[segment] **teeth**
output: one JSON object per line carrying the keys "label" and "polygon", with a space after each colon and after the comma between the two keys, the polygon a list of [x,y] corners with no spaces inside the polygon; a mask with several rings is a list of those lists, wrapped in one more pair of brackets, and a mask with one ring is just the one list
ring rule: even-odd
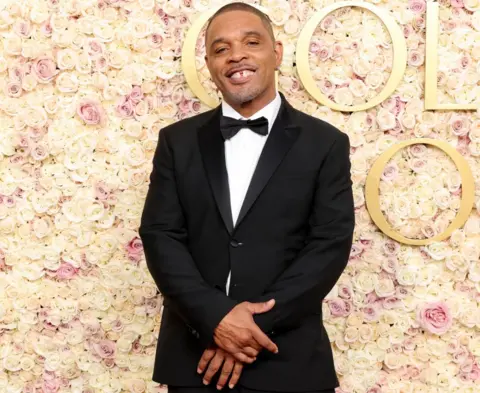
{"label": "teeth", "polygon": [[249,76],[253,74],[253,71],[247,70],[243,70],[245,71],[239,71],[234,73],[231,77],[233,79],[238,79],[240,78]]}

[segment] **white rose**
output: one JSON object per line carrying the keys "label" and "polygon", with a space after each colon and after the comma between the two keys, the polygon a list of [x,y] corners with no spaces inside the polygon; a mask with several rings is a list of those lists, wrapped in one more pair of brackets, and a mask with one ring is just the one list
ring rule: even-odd
{"label": "white rose", "polygon": [[387,278],[383,279],[379,279],[375,284],[375,291],[379,297],[385,297],[393,295],[395,292],[395,287],[393,281]]}
{"label": "white rose", "polygon": [[60,74],[55,81],[57,89],[63,93],[73,93],[77,91],[79,87],[79,80],[76,75],[72,73],[65,72]]}
{"label": "white rose", "polygon": [[468,261],[476,261],[478,262],[480,258],[480,248],[478,240],[468,240],[462,244],[460,250],[462,256]]}
{"label": "white rose", "polygon": [[336,66],[331,69],[329,74],[328,75],[329,80],[335,85],[339,85],[344,84],[344,83],[349,81],[350,79],[347,75],[345,69],[345,67],[340,66]]}
{"label": "white rose", "polygon": [[381,108],[377,114],[377,122],[381,129],[381,130],[385,131],[394,128],[396,124],[396,120],[394,115],[390,112],[384,108]]}
{"label": "white rose", "polygon": [[401,368],[402,367],[407,364],[408,359],[405,355],[400,353],[391,352],[386,354],[385,355],[384,363],[389,369],[394,370],[396,370]]}
{"label": "white rose", "polygon": [[75,51],[69,48],[65,48],[67,49],[60,50],[57,54],[57,65],[59,69],[64,70],[73,69],[77,63],[78,55]]}
{"label": "white rose", "polygon": [[353,63],[353,70],[355,74],[361,77],[365,77],[371,72],[372,68],[372,66],[369,61],[363,58],[359,57],[355,57]]}
{"label": "white rose", "polygon": [[478,283],[480,282],[480,262],[479,264],[477,259],[476,263],[473,263],[470,265],[469,272],[468,276],[471,281]]}
{"label": "white rose", "polygon": [[411,267],[407,265],[408,266],[398,268],[396,272],[396,278],[399,284],[401,285],[408,286],[412,286],[415,284],[416,274],[416,270],[415,270]]}
{"label": "white rose", "polygon": [[365,79],[365,83],[370,89],[375,90],[379,87],[381,86],[384,81],[384,77],[382,72],[377,70],[372,70],[374,71],[369,72]]}
{"label": "white rose", "polygon": [[347,106],[351,106],[353,103],[353,97],[352,93],[348,87],[343,87],[335,90],[334,95],[334,101],[339,104],[342,105]]}
{"label": "white rose", "polygon": [[415,126],[416,122],[416,118],[413,114],[405,113],[404,114],[400,116],[400,122],[405,128],[409,129],[413,129]]}
{"label": "white rose", "polygon": [[353,280],[353,282],[356,289],[362,293],[366,294],[371,292],[374,290],[378,280],[376,275],[366,272],[360,272]]}

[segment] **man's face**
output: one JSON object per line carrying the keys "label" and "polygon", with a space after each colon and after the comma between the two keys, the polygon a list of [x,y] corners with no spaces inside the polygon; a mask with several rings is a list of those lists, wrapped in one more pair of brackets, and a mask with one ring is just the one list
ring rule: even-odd
{"label": "man's face", "polygon": [[275,70],[281,63],[283,51],[282,43],[273,41],[261,19],[255,14],[245,11],[228,11],[216,17],[209,26],[206,44],[206,63],[214,82],[222,93],[225,100],[232,105],[239,105],[268,96],[274,97],[275,91]]}

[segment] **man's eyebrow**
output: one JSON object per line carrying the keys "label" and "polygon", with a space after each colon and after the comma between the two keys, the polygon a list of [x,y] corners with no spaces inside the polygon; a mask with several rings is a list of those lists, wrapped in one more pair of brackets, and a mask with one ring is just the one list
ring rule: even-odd
{"label": "man's eyebrow", "polygon": [[[248,31],[247,31],[244,33],[245,37],[251,36],[262,37],[262,33],[261,35],[258,31],[252,30]],[[228,40],[224,37],[219,37],[215,39],[214,39],[211,44],[210,46],[212,47],[217,44],[222,42],[226,42]]]}

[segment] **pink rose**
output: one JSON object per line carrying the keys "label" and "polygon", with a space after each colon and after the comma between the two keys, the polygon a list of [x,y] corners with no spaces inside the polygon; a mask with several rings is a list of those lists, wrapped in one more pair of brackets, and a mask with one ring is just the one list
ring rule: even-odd
{"label": "pink rose", "polygon": [[126,119],[128,118],[132,118],[134,113],[134,107],[132,101],[126,96],[119,99],[115,108],[116,114],[117,112],[118,117]]}
{"label": "pink rose", "polygon": [[192,107],[193,111],[197,113],[200,112],[201,108],[201,104],[200,101],[193,101],[192,103]]}
{"label": "pink rose", "polygon": [[108,196],[110,195],[110,191],[103,181],[99,181],[95,186],[95,197],[100,200],[102,201],[107,200]]}
{"label": "pink rose", "polygon": [[163,42],[163,36],[158,33],[152,33],[149,37],[149,41],[148,39],[149,45],[153,48],[160,48]]}
{"label": "pink rose", "polygon": [[343,284],[339,284],[338,287],[338,293],[340,298],[347,299],[351,299],[353,295],[353,291],[352,291],[351,287],[348,286]]}
{"label": "pink rose", "polygon": [[105,53],[105,45],[102,43],[94,39],[92,39],[88,41],[87,46],[87,53],[88,53],[90,57],[96,57]]}
{"label": "pink rose", "polygon": [[408,63],[410,66],[417,67],[421,66],[424,62],[424,57],[423,53],[417,50],[411,50],[409,54]]}
{"label": "pink rose", "polygon": [[99,356],[103,359],[114,358],[116,353],[116,346],[114,342],[110,340],[102,340],[97,343],[93,343],[93,348],[98,356]]}
{"label": "pink rose", "polygon": [[17,98],[21,96],[23,91],[22,88],[21,82],[17,80],[14,80],[9,82],[5,85],[4,90],[5,95],[9,96],[10,97]]}
{"label": "pink rose", "polygon": [[385,181],[394,181],[397,177],[399,172],[399,168],[395,162],[391,162],[386,165],[382,174],[381,179]]}
{"label": "pink rose", "polygon": [[332,55],[332,47],[328,46],[322,46],[319,50],[317,55],[318,55],[320,61],[327,61]]}
{"label": "pink rose", "polygon": [[127,252],[130,254],[139,254],[143,253],[143,245],[141,240],[139,237],[135,237],[130,241],[126,247]]}
{"label": "pink rose", "polygon": [[77,268],[66,262],[63,262],[56,272],[56,277],[62,280],[67,280],[72,278],[77,274],[78,270]]}
{"label": "pink rose", "polygon": [[88,125],[104,125],[105,119],[106,121],[106,116],[103,108],[99,102],[95,100],[91,99],[83,99],[77,107],[77,113],[82,120]]}
{"label": "pink rose", "polygon": [[335,87],[332,83],[332,82],[326,79],[319,81],[321,91],[326,95],[331,95],[335,91]]}
{"label": "pink rose", "polygon": [[467,360],[469,356],[469,353],[467,348],[463,346],[461,346],[453,353],[452,357],[453,362],[457,364],[464,364]]}
{"label": "pink rose", "polygon": [[52,27],[50,23],[50,20],[46,20],[41,26],[40,30],[43,35],[47,37],[49,37],[52,35],[53,31]]}
{"label": "pink rose", "polygon": [[48,83],[55,77],[57,73],[56,64],[52,58],[45,56],[43,56],[38,58],[34,61],[32,66],[33,72],[37,79],[41,83]]}
{"label": "pink rose", "polygon": [[457,136],[463,136],[467,135],[469,131],[467,119],[463,116],[455,116],[454,114],[450,120],[450,128],[453,134]]}
{"label": "pink rose", "polygon": [[409,0],[408,6],[411,11],[417,14],[419,14],[425,12],[426,8],[426,4],[425,0]]}
{"label": "pink rose", "polygon": [[320,24],[320,28],[324,31],[326,31],[330,29],[334,24],[335,19],[334,18],[332,15],[328,15],[322,20]]}
{"label": "pink rose", "polygon": [[463,0],[451,0],[451,2],[450,2],[452,7],[455,8],[464,8],[464,4]]}
{"label": "pink rose", "polygon": [[54,393],[58,392],[60,388],[60,384],[59,379],[55,378],[54,379],[44,380],[42,384],[42,392],[45,393]]}
{"label": "pink rose", "polygon": [[471,65],[472,61],[471,57],[468,55],[463,55],[460,59],[459,63],[461,68],[466,69]]}
{"label": "pink rose", "polygon": [[133,104],[136,104],[141,101],[144,97],[144,95],[142,91],[140,86],[134,86],[128,97]]}
{"label": "pink rose", "polygon": [[333,45],[333,49],[332,58],[337,58],[341,56],[343,52],[343,48],[341,44],[337,43]]}
{"label": "pink rose", "polygon": [[391,295],[393,296],[389,296],[383,299],[382,304],[385,309],[392,309],[400,307],[402,303],[401,300],[396,297],[397,296]]}
{"label": "pink rose", "polygon": [[427,160],[424,158],[413,158],[408,161],[409,168],[410,167],[414,172],[419,173],[424,173],[427,167]]}
{"label": "pink rose", "polygon": [[417,315],[417,320],[422,327],[431,333],[435,334],[440,335],[448,331],[452,325],[453,322],[451,313],[446,303],[441,301],[437,301],[439,302],[434,302],[425,304],[418,310]]}
{"label": "pink rose", "polygon": [[328,305],[332,316],[335,317],[344,317],[349,314],[347,314],[347,307],[346,303],[343,299],[337,298],[328,301]]}
{"label": "pink rose", "polygon": [[34,146],[33,147],[30,154],[31,154],[32,158],[37,161],[41,161],[48,157],[49,154],[45,146],[40,144],[38,144]]}
{"label": "pink rose", "polygon": [[388,256],[393,256],[397,254],[400,250],[400,244],[392,240],[387,240],[383,245],[383,252]]}
{"label": "pink rose", "polygon": [[403,33],[404,37],[407,38],[413,33],[413,29],[411,25],[404,25],[403,27],[402,25]]}
{"label": "pink rose", "polygon": [[106,367],[108,369],[112,369],[116,364],[114,359],[108,358],[106,359],[104,359],[103,363]]}
{"label": "pink rose", "polygon": [[377,308],[375,305],[370,305],[366,306],[362,309],[365,321],[370,322],[375,321],[377,320],[379,316]]}
{"label": "pink rose", "polygon": [[24,21],[20,20],[15,24],[14,28],[14,32],[18,35],[23,38],[29,38],[32,32],[32,27],[29,20]]}

